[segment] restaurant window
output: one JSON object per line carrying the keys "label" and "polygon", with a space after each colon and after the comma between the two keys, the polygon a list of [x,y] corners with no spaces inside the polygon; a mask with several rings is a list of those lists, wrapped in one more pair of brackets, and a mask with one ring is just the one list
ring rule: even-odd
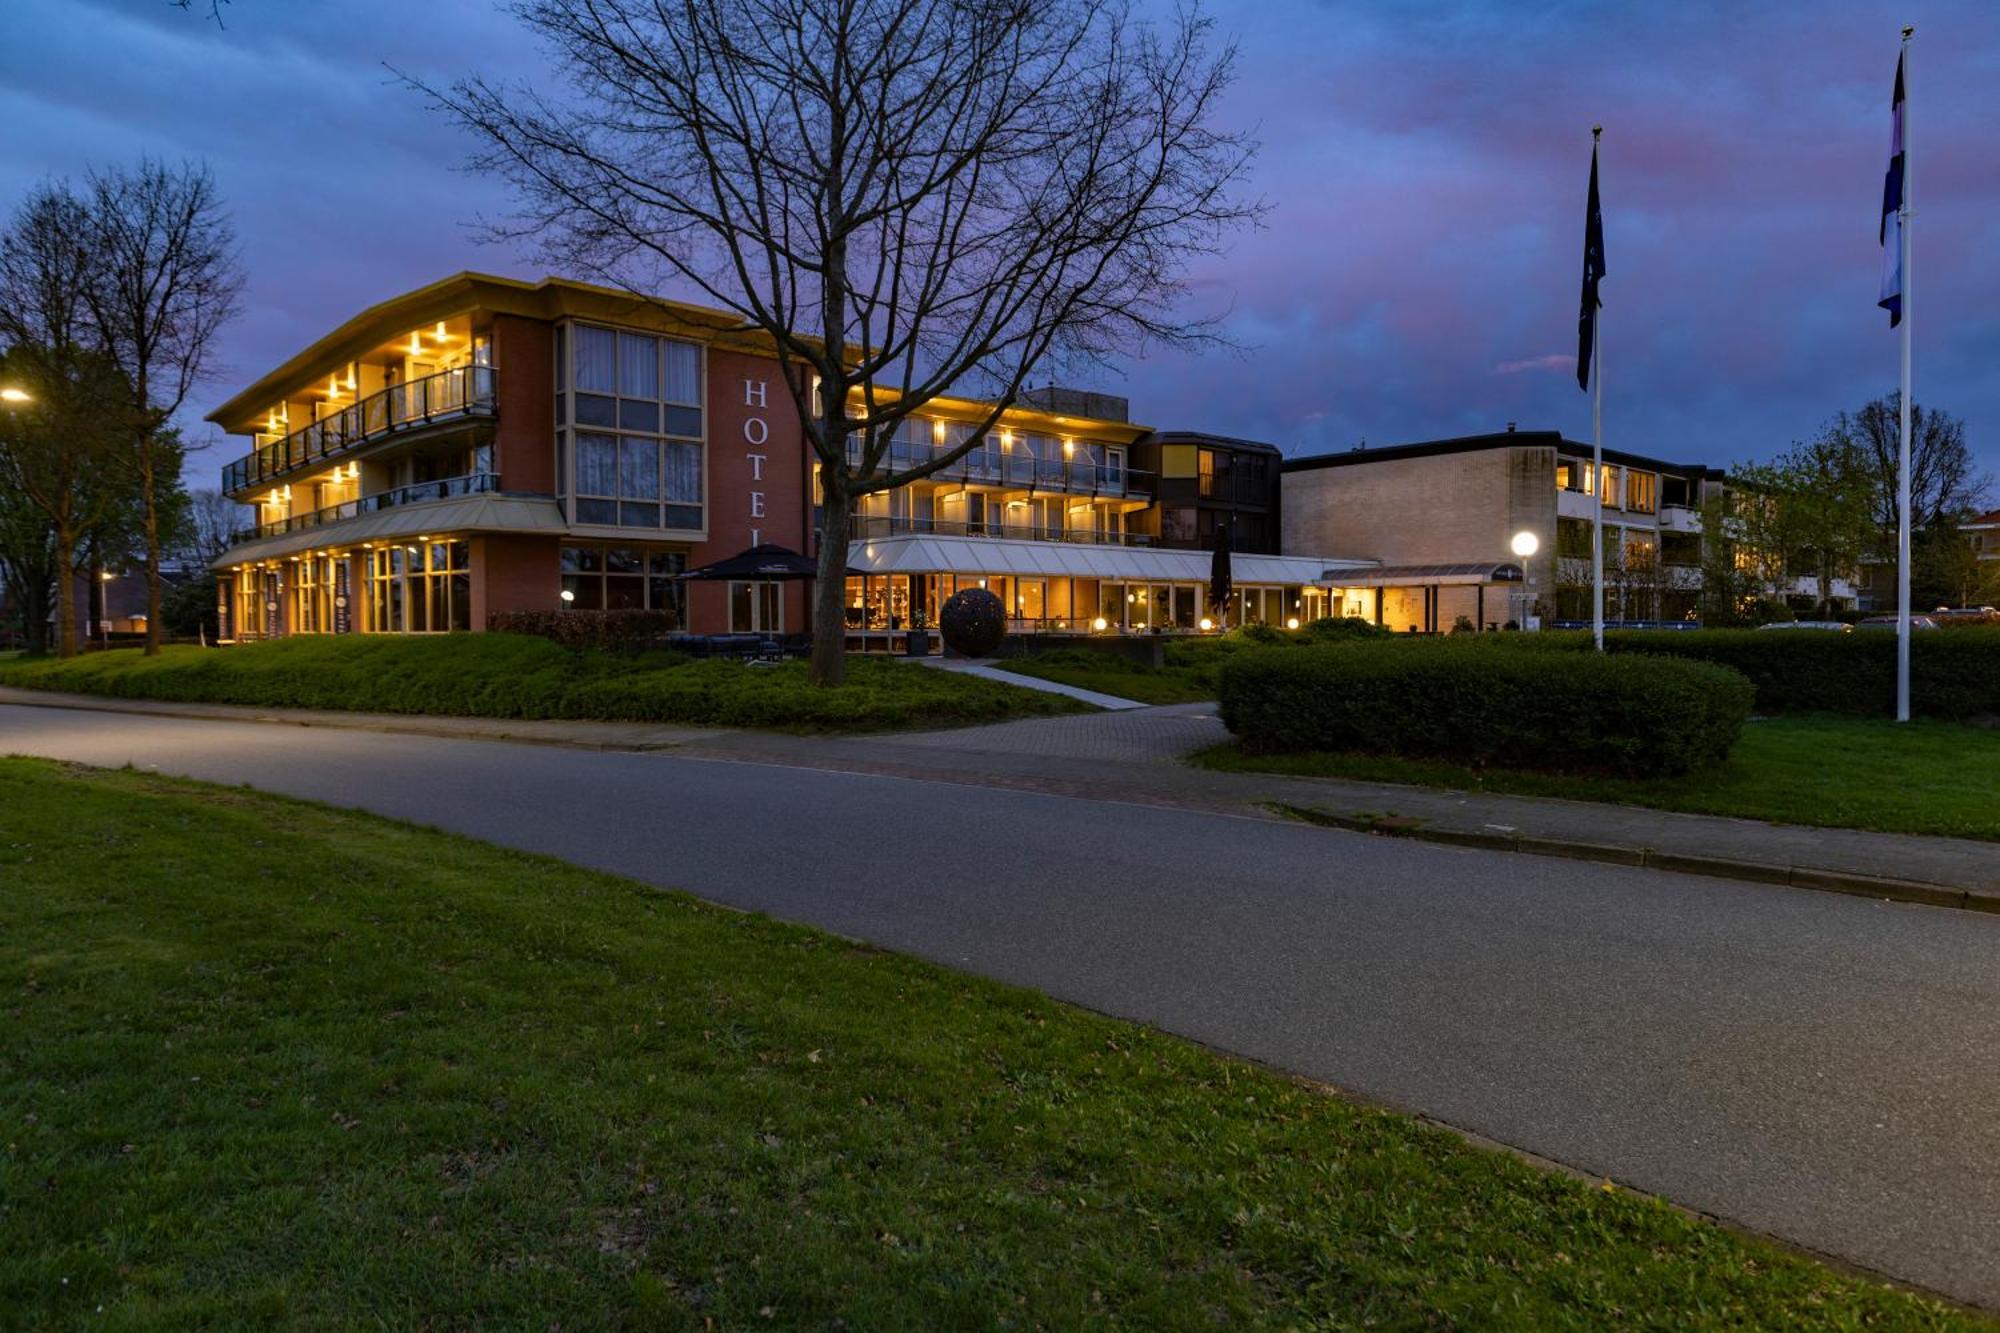
{"label": "restaurant window", "polygon": [[783,629],[782,602],[782,584],[770,581],[730,582],[729,587],[729,629],[731,633],[781,633]]}
{"label": "restaurant window", "polygon": [[370,550],[365,564],[371,630],[392,633],[440,633],[470,629],[471,595],[468,544],[461,540],[398,545]]}
{"label": "restaurant window", "polygon": [[590,525],[698,531],[704,526],[703,432],[701,350],[697,344],[577,324],[573,329],[573,384],[570,423],[580,429],[558,438],[559,470],[566,450],[574,459],[574,522]]}
{"label": "restaurant window", "polygon": [[679,577],[686,569],[685,553],[629,547],[591,546],[566,546],[560,550],[561,610],[648,610],[669,612],[673,629],[686,627],[686,587]]}

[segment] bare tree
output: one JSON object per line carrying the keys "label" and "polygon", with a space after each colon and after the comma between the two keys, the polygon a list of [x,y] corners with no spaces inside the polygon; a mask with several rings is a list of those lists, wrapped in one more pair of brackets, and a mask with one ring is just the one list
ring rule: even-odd
{"label": "bare tree", "polygon": [[185,163],[176,168],[147,158],[134,169],[91,173],[89,181],[91,276],[85,292],[97,338],[125,376],[133,396],[133,456],[143,499],[142,529],[148,592],[147,655],[158,653],[161,633],[161,561],[166,535],[162,501],[179,476],[162,476],[171,451],[161,445],[163,432],[194,386],[214,370],[211,361],[214,335],[236,312],[242,282],[232,232],[207,167]]}
{"label": "bare tree", "polygon": [[236,529],[242,517],[242,507],[220,490],[198,489],[187,494],[187,520],[184,531],[185,553],[204,570],[229,549]]}
{"label": "bare tree", "polygon": [[[1948,414],[1913,403],[1911,430],[1911,506],[1913,530],[1928,529],[1972,509],[1992,480],[1979,472],[1965,438],[1964,422]],[[1877,528],[1883,535],[1883,550],[1894,550],[1897,521],[1897,477],[1900,448],[1900,390],[1870,402],[1854,414],[1840,413],[1825,434],[1843,436],[1865,453],[1875,477],[1873,504]]]}
{"label": "bare tree", "polygon": [[[498,235],[535,238],[553,261],[645,297],[671,281],[689,285],[769,338],[818,467],[823,510],[814,619],[813,680],[835,684],[843,677],[843,585],[851,516],[859,497],[904,485],[948,466],[980,442],[1039,368],[1094,362],[1139,346],[1217,341],[1215,324],[1178,315],[1188,265],[1259,211],[1236,195],[1255,145],[1208,123],[1233,68],[1234,48],[1211,49],[1211,21],[1190,8],[1159,27],[1134,20],[1123,0],[518,0],[514,12],[545,44],[569,88],[564,97],[472,78],[427,94],[477,140],[474,164],[513,183],[524,208]],[[964,439],[897,467],[888,448],[903,421],[943,394],[978,394],[990,408]]]}

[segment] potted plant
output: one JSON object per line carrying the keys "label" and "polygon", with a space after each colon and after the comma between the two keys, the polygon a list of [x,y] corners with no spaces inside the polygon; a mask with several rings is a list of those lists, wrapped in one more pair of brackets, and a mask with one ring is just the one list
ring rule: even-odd
{"label": "potted plant", "polygon": [[912,610],[909,619],[909,626],[905,635],[905,653],[910,656],[928,656],[931,650],[931,637],[927,628],[927,618],[923,610]]}

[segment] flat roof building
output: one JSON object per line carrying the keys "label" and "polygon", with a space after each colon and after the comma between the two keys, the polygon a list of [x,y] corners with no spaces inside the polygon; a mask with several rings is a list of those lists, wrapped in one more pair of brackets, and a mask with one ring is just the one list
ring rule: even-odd
{"label": "flat roof building", "polygon": [[[252,521],[217,563],[224,638],[249,639],[296,633],[424,633],[482,629],[503,612],[638,608],[668,611],[676,625],[699,633],[807,631],[810,589],[801,581],[683,581],[680,574],[764,543],[815,553],[817,468],[773,348],[732,314],[551,277],[534,283],[465,272],[369,307],[237,393],[209,418],[252,446],[223,470],[224,491],[252,510]],[[863,498],[850,545],[845,627],[853,647],[895,648],[960,586],[987,586],[1009,607],[1015,632],[1196,630],[1205,614],[1208,555],[1219,524],[1231,525],[1236,587],[1225,621],[1302,621],[1363,606],[1347,589],[1366,586],[1373,560],[1279,553],[1277,450],[1221,436],[1157,432],[1128,420],[1124,399],[1052,388],[1014,410],[959,460],[918,482]],[[961,445],[987,411],[978,401],[939,399],[906,422],[889,449],[899,469]]]}

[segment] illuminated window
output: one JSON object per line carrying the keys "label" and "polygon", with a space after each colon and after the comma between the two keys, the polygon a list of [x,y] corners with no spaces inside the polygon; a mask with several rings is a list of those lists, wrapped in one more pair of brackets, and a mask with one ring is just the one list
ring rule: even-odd
{"label": "illuminated window", "polygon": [[558,467],[574,456],[573,489],[559,479],[559,489],[572,492],[574,522],[601,526],[699,531],[704,525],[702,350],[697,344],[577,324],[568,339],[572,360],[566,424],[575,430],[558,436]]}

